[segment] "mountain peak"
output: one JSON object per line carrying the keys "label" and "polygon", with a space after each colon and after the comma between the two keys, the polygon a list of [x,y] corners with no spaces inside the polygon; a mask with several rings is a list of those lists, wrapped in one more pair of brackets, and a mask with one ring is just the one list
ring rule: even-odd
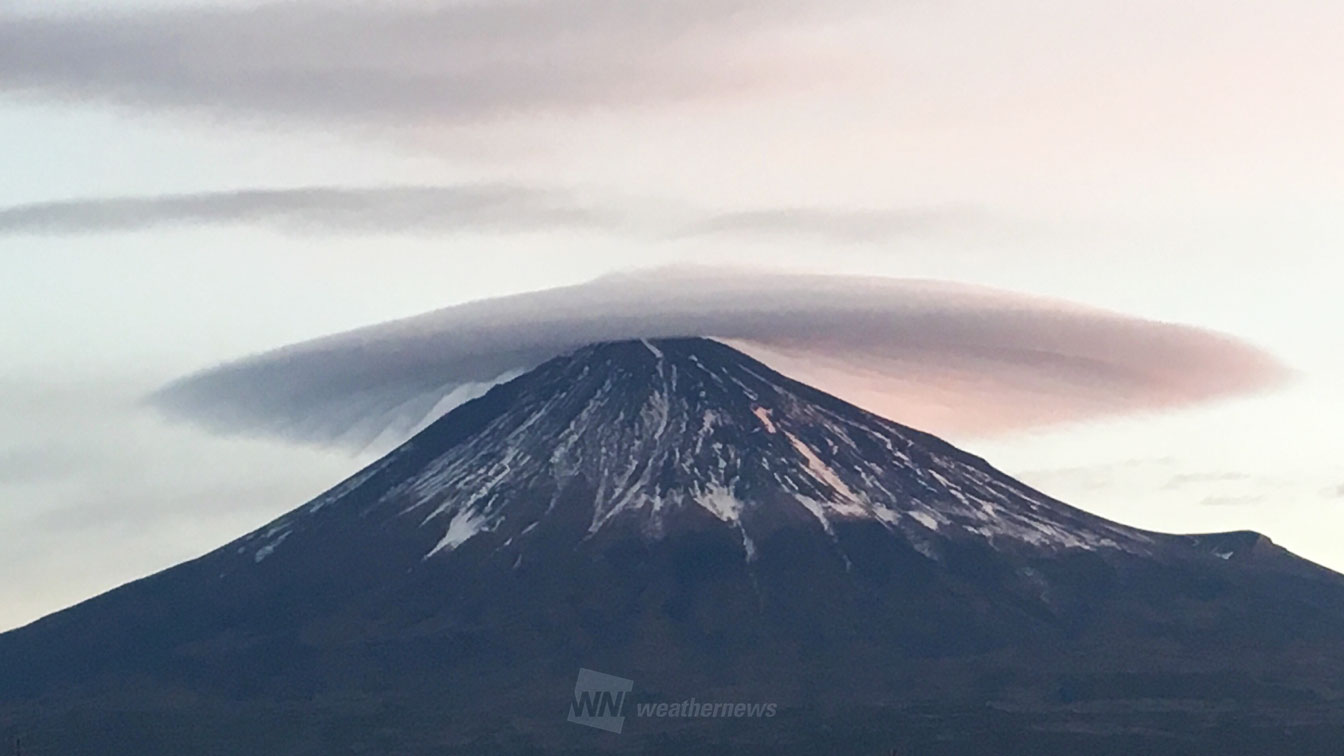
{"label": "mountain peak", "polygon": [[[598,343],[555,359],[444,416],[391,455],[307,506],[244,540],[242,549],[260,561],[281,547],[280,540],[339,511],[347,498],[359,502],[362,517],[383,519],[437,534],[423,560],[449,554],[476,538],[522,561],[530,542],[553,521],[583,520],[581,541],[609,531],[655,541],[677,532],[729,528],[746,560],[755,560],[761,541],[781,529],[800,529],[833,542],[837,558],[848,561],[836,527],[866,522],[936,561],[947,544],[972,539],[1005,549],[1115,549],[1142,553],[1151,543],[1147,534],[1102,520],[1046,497],[936,438],[891,422],[785,377],[727,345],[703,337]],[[396,476],[377,474],[390,464],[397,468]]]}

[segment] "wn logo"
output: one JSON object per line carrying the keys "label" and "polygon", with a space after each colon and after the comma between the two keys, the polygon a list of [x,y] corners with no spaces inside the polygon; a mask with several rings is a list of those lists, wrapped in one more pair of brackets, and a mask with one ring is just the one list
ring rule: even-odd
{"label": "wn logo", "polygon": [[623,708],[634,683],[630,680],[582,668],[578,672],[573,702],[570,707],[567,721],[615,733],[622,733],[624,722]]}

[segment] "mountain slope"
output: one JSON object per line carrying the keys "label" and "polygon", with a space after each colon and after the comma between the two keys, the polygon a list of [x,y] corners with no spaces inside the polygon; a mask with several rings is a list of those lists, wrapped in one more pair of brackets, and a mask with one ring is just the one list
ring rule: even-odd
{"label": "mountain slope", "polygon": [[[1120,526],[1051,499],[932,436],[892,423],[787,378],[723,345],[700,338],[598,344],[555,359],[448,414],[397,450],[317,499],[215,552],[0,637],[0,708],[8,725],[71,748],[95,738],[107,754],[121,746],[105,733],[133,731],[124,752],[420,753],[644,748],[655,741],[678,751],[737,736],[735,748],[813,749],[820,731],[846,745],[957,744],[971,753],[1005,733],[1043,733],[1031,748],[1130,747],[1136,732],[1169,745],[1200,732],[1205,743],[1296,728],[1316,738],[1340,721],[1344,582],[1251,534],[1169,536]],[[779,721],[746,723],[638,721],[623,738],[600,740],[562,717],[580,666],[629,677],[653,700],[770,701],[782,707]],[[157,721],[167,741],[145,745]]]}
{"label": "mountain slope", "polygon": [[[796,515],[811,515],[828,534],[838,520],[875,521],[931,555],[945,538],[978,538],[1003,547],[1104,548],[1146,553],[1153,547],[1150,536],[1081,513],[1008,479],[984,463],[929,436],[864,413],[781,376],[723,345],[704,340],[627,342],[591,347],[550,363],[507,387],[508,406],[459,442],[460,423],[444,423],[443,433],[420,437],[379,464],[388,465],[414,455],[418,469],[397,479],[361,517],[377,520],[404,518],[443,535],[427,556],[454,548],[477,533],[492,531],[523,552],[527,534],[554,508],[554,491],[580,478],[595,489],[596,505],[588,530],[590,536],[609,526],[625,526],[653,540],[678,527],[698,508],[737,530],[746,558],[753,558],[753,533],[789,501]],[[375,466],[301,511],[274,524],[243,546],[262,558],[349,492],[366,485],[383,467]]]}

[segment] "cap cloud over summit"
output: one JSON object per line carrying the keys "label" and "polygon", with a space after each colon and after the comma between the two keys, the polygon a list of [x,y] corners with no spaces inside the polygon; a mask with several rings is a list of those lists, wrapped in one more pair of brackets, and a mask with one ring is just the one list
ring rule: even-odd
{"label": "cap cloud over summit", "polygon": [[1194,328],[1144,320],[1071,304],[988,289],[925,281],[680,268],[609,276],[586,284],[476,302],[289,346],[210,369],[168,385],[152,398],[159,407],[222,432],[274,434],[300,441],[349,445],[392,444],[493,384],[588,343],[647,337],[705,336],[726,340],[775,367],[894,420],[939,433],[974,434],[1182,405],[1254,390],[1281,380],[1285,371],[1267,354],[1229,337]]}

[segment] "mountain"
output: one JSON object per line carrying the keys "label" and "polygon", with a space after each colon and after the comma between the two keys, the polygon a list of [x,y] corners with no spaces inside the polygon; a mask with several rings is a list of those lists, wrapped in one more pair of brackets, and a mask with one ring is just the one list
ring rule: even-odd
{"label": "mountain", "polygon": [[[701,338],[600,343],[554,359],[449,413],[390,454],[313,501],[206,555],[0,636],[0,727],[34,753],[167,754],[406,754],[630,751],[670,753],[1260,753],[1338,747],[1344,728],[1344,578],[1289,554],[1257,534],[1166,535],[1125,527],[1056,501],[931,435],[893,423],[788,378],[725,345]],[[633,680],[622,735],[565,721],[581,668]],[[638,716],[638,705],[693,700],[771,706],[774,717]]]}

